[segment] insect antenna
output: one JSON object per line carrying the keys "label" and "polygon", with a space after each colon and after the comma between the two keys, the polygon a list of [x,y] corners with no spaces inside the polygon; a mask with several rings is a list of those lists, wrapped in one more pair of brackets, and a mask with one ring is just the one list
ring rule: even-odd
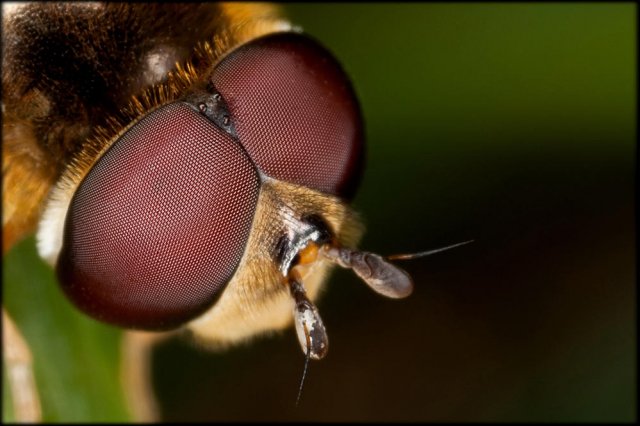
{"label": "insect antenna", "polygon": [[351,269],[374,291],[389,298],[403,298],[408,296],[412,293],[414,285],[412,279],[406,271],[390,263],[391,260],[408,260],[426,256],[454,248],[475,241],[471,240],[432,250],[410,254],[398,254],[384,257],[374,253],[342,247],[335,243],[330,243],[323,245],[319,254],[326,259],[344,268]]}
{"label": "insect antenna", "polygon": [[384,258],[390,260],[409,260],[427,256],[448,250],[464,245],[468,244],[475,241],[474,239],[462,242],[439,248],[421,252],[406,254],[401,254],[389,255]]}
{"label": "insect antenna", "polygon": [[298,406],[301,396],[307,372],[310,358],[318,360],[322,358],[326,355],[328,348],[328,339],[327,334],[317,309],[313,303],[308,298],[304,289],[300,275],[295,268],[289,272],[288,281],[289,287],[293,302],[294,320],[296,332],[299,342],[305,353],[305,361],[304,368],[296,400],[296,406]]}
{"label": "insect antenna", "polygon": [[307,349],[305,355],[305,360],[303,372],[301,379],[295,405],[298,406],[300,401],[303,388],[308,368],[310,357],[311,359],[310,346],[310,337],[308,331],[305,326],[305,333],[307,341]]}

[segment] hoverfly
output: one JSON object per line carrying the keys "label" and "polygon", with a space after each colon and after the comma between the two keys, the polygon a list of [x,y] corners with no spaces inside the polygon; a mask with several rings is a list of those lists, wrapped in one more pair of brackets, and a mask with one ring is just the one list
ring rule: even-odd
{"label": "hoverfly", "polygon": [[[212,347],[227,346],[294,323],[306,359],[321,359],[328,351],[328,337],[314,302],[331,266],[350,268],[377,293],[394,298],[408,297],[413,286],[409,275],[381,256],[356,249],[362,230],[357,214],[347,205],[357,189],[364,163],[364,132],[358,99],[342,66],[320,43],[285,21],[276,6],[265,4],[173,4],[29,3],[3,16],[3,252],[29,233],[36,232],[39,254],[55,268],[62,290],[79,309],[99,320],[129,329],[162,332],[187,328],[199,340]],[[31,392],[31,413],[37,421],[37,397]],[[16,386],[34,386],[26,380]]]}

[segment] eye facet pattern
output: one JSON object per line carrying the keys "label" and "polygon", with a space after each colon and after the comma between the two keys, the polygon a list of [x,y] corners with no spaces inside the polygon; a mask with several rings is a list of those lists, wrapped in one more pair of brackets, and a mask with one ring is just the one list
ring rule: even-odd
{"label": "eye facet pattern", "polygon": [[349,79],[331,53],[309,37],[294,33],[277,33],[254,40],[233,51],[218,64],[211,78],[213,84],[226,101],[239,139],[259,169],[269,176],[346,198],[353,196],[362,171],[364,148],[362,121],[359,105]]}
{"label": "eye facet pattern", "polygon": [[200,314],[210,306],[232,276],[242,257],[251,228],[260,186],[258,173],[245,152],[233,138],[185,103],[178,102],[163,107],[149,114],[120,137],[95,165],[78,188],[67,215],[63,246],[57,269],[63,290],[80,308],[96,318],[125,327],[149,329],[164,329],[177,326]]}

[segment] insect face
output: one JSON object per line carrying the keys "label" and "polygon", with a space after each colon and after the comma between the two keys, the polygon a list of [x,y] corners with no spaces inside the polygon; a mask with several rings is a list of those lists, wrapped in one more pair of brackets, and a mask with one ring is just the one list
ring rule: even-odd
{"label": "insect face", "polygon": [[[291,27],[275,5],[234,3],[38,3],[17,6],[3,17],[3,250],[37,229],[38,252],[56,271],[62,290],[77,307],[95,319],[126,328],[148,330],[188,330],[204,345],[221,347],[294,324],[307,360],[325,357],[329,340],[314,301],[333,264],[351,268],[379,293],[400,298],[412,291],[409,277],[382,258],[355,250],[363,229],[348,203],[355,193],[363,170],[364,136],[359,105],[351,83],[336,59],[320,44]],[[153,419],[148,376],[149,344],[167,333],[125,333],[123,373],[134,396],[131,402],[141,419]],[[23,359],[9,361],[14,395],[28,388],[32,401],[38,401],[33,380],[24,380],[24,364],[29,364],[28,348]],[[17,418],[28,421],[40,418],[34,403]],[[8,347],[21,343],[18,331],[14,336]]]}
{"label": "insect face", "polygon": [[314,358],[322,358],[328,346],[321,319],[311,299],[315,297],[331,262],[353,268],[366,280],[382,280],[381,288],[401,276],[401,293],[391,288],[386,295],[407,296],[412,285],[405,274],[383,279],[381,271],[397,270],[382,260],[372,264],[370,255],[355,262],[347,255],[361,234],[357,218],[345,202],[354,194],[362,170],[364,146],[362,124],[358,102],[346,74],[330,53],[309,37],[290,31],[259,37],[233,50],[178,98],[147,113],[117,135],[92,164],[63,177],[64,184],[54,190],[39,233],[40,253],[56,266],[62,289],[80,309],[100,320],[130,328],[157,330],[186,326],[211,344],[223,344],[249,337],[255,333],[284,327],[295,317],[302,347]]}

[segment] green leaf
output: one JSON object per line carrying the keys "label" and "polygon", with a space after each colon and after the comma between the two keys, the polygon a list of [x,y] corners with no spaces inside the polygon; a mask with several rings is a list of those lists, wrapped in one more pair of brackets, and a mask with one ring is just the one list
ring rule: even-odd
{"label": "green leaf", "polygon": [[[38,257],[33,238],[29,238],[16,246],[3,260],[3,295],[5,307],[23,334],[31,349],[34,361],[34,371],[43,411],[43,422],[65,422],[126,421],[130,419],[126,409],[119,376],[119,351],[121,331],[117,329],[97,322],[82,314],[66,300],[56,281],[53,270]],[[11,419],[11,411],[3,411],[3,420]],[[6,391],[3,401],[5,407],[9,407],[8,396]],[[6,377],[2,377],[6,390]]]}

